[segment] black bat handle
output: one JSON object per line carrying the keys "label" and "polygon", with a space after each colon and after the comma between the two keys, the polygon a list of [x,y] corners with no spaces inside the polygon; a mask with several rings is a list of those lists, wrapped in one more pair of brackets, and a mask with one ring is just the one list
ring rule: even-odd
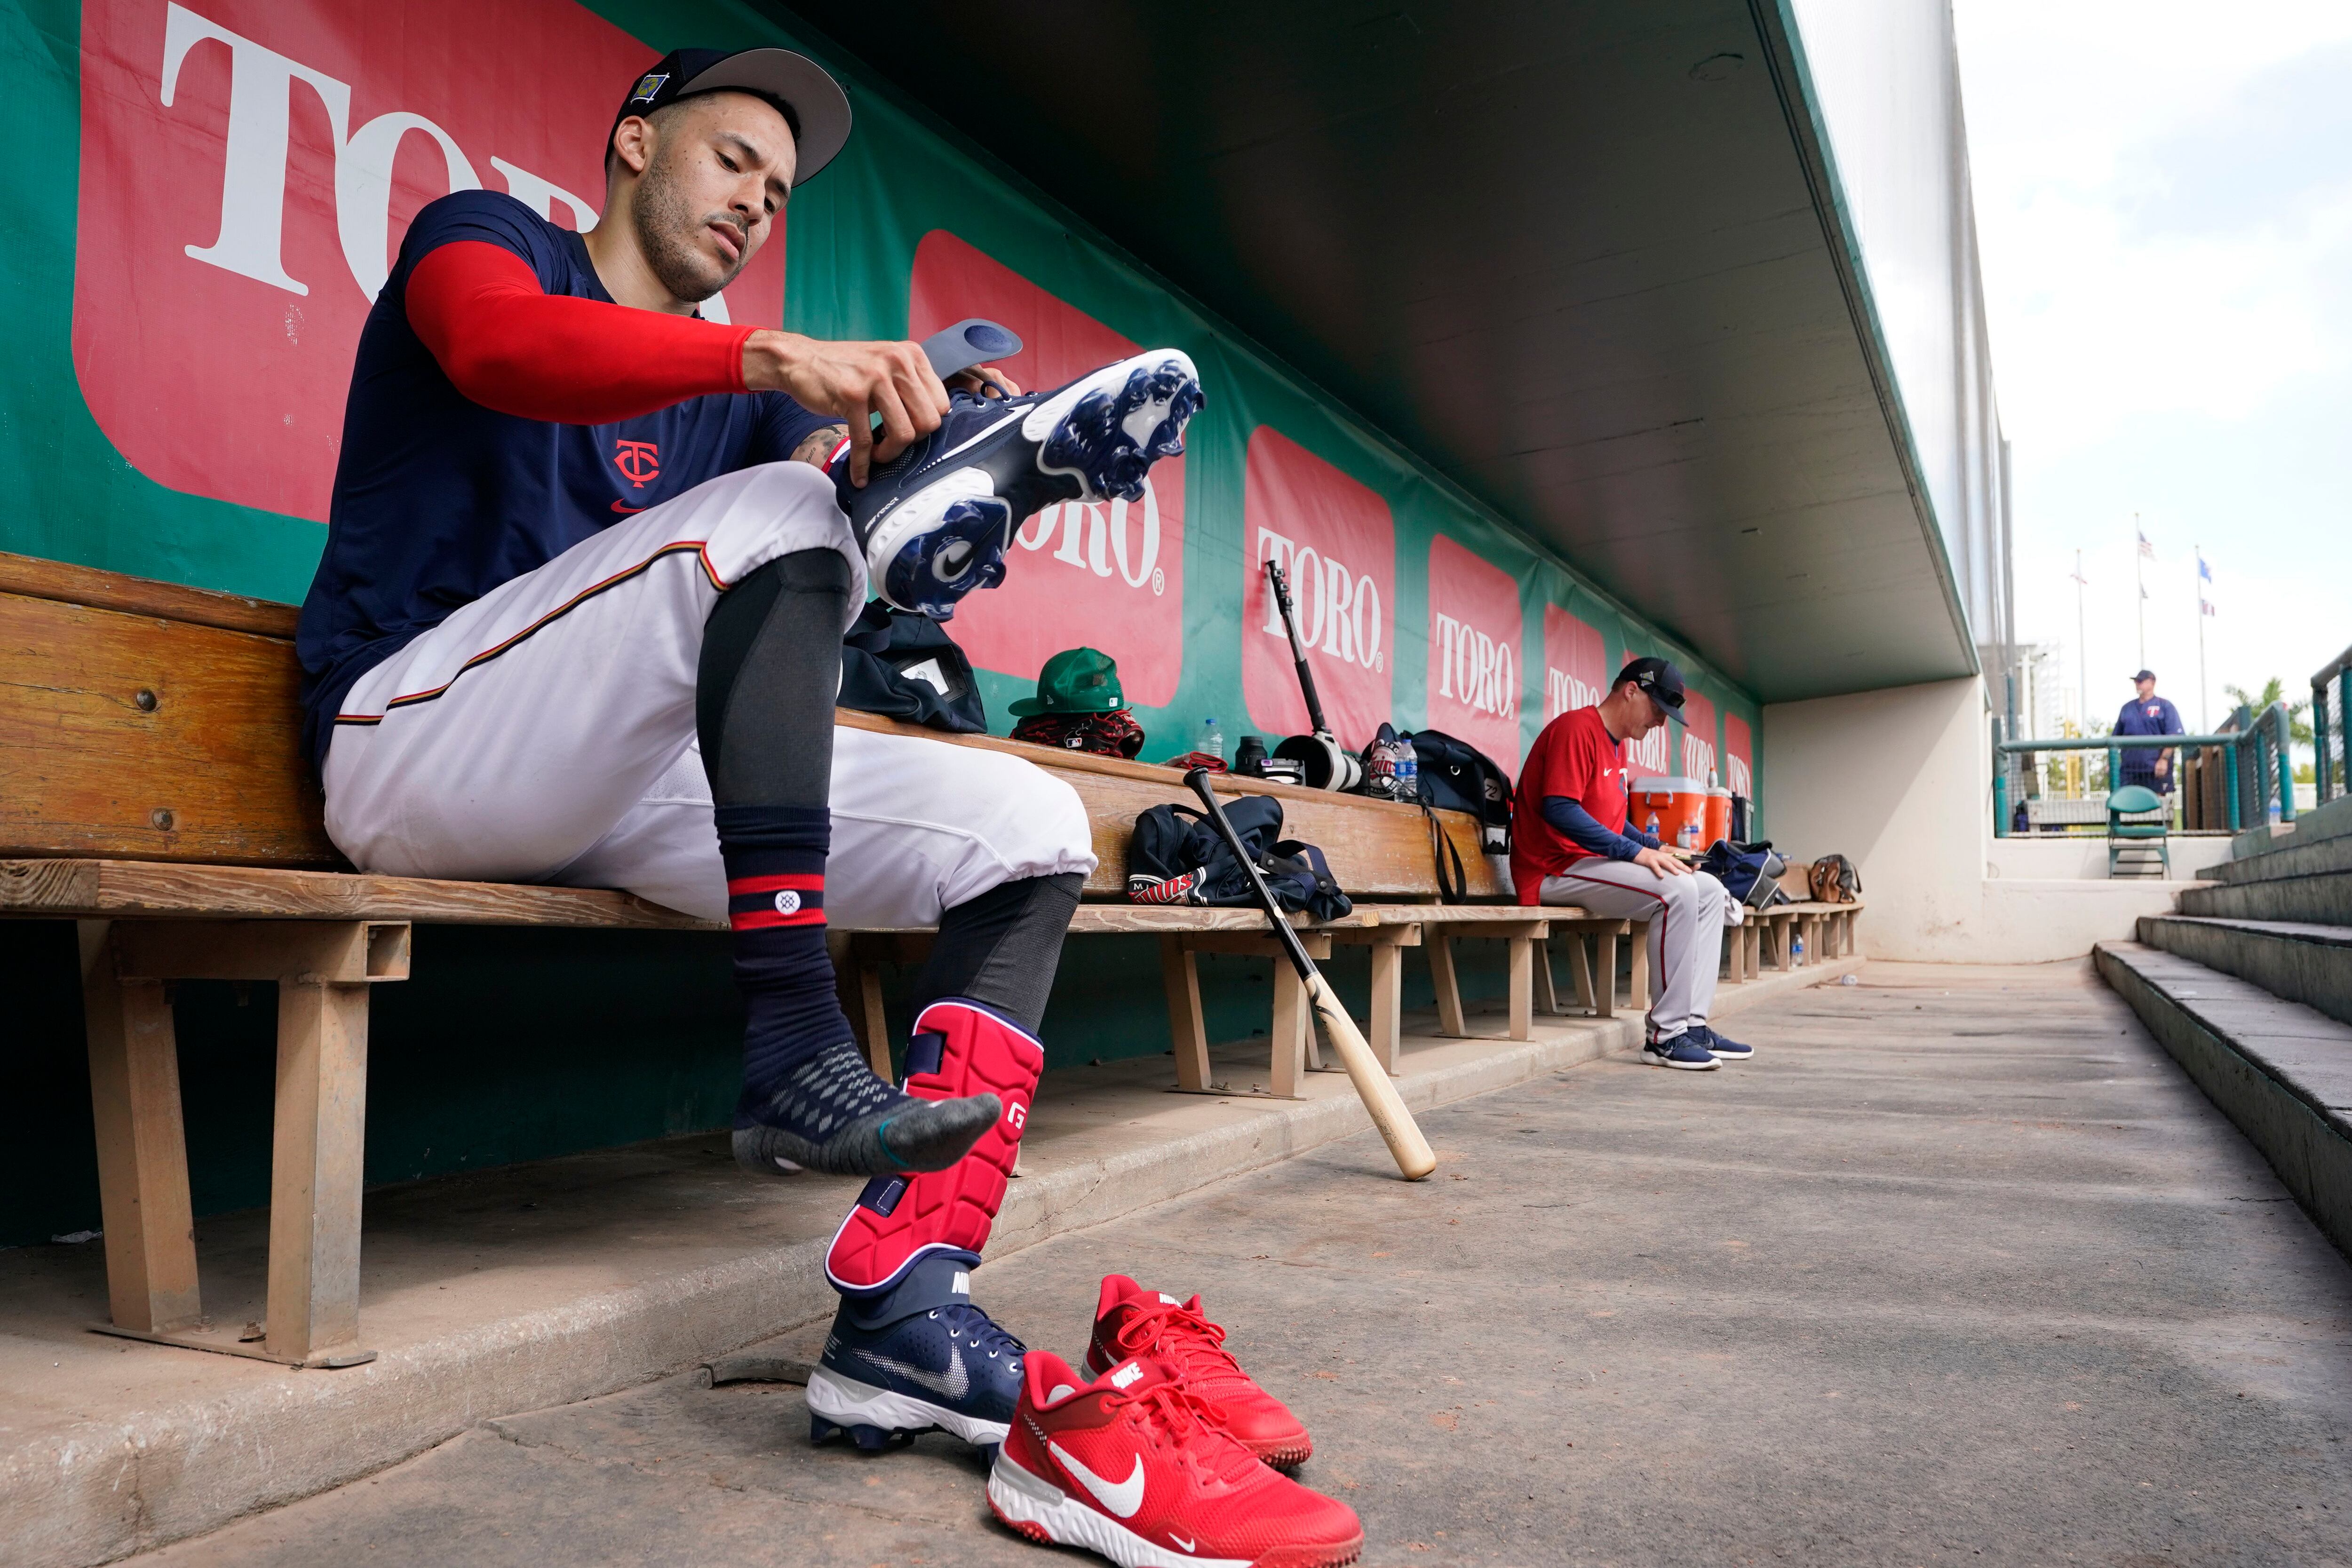
{"label": "black bat handle", "polygon": [[1231,824],[1209,783],[1210,771],[1196,767],[1184,774],[1184,780],[1201,800],[1211,821],[1244,869],[1257,904],[1271,922],[1288,959],[1303,982],[1311,983],[1317,977],[1317,968],[1251,858],[1236,830]]}
{"label": "black bat handle", "polygon": [[1329,733],[1305,650],[1297,631],[1295,610],[1283,571],[1278,563],[1269,556],[1264,564],[1283,620],[1310,720],[1310,729],[1318,736],[1328,737]]}

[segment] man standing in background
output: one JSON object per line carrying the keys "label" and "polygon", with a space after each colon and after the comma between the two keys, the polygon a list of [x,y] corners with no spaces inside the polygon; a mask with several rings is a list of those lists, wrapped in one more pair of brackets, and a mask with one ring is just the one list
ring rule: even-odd
{"label": "man standing in background", "polygon": [[[2111,733],[2116,736],[2178,736],[2185,733],[2183,723],[2173,702],[2156,694],[2157,676],[2145,667],[2136,674],[2137,696],[2122,706]],[[2142,785],[2165,795],[2172,792],[2172,751],[2168,748],[2137,747],[2122,750],[2119,786]]]}

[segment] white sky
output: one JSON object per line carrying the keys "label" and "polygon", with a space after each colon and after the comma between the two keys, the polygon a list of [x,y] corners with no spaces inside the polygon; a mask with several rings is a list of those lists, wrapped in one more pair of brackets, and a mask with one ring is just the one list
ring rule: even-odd
{"label": "white sky", "polygon": [[2147,658],[2192,731],[2200,727],[2194,546],[2211,566],[2218,614],[2205,622],[2213,721],[2222,717],[2224,681],[2254,689],[2274,674],[2303,696],[2310,674],[2352,642],[2352,509],[2343,470],[2352,412],[2352,0],[1954,0],[1998,396],[2011,447],[2019,637],[2063,643],[2067,689],[2077,685],[2074,549],[2084,551],[2091,713],[2111,719],[2140,660],[2134,584],[2133,513],[2158,553],[2147,570]]}

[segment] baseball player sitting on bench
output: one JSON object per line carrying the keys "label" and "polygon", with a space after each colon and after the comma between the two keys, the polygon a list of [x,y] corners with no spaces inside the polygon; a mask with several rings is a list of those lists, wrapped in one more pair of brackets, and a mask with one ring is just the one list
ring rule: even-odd
{"label": "baseball player sitting on bench", "polygon": [[[945,385],[913,342],[831,342],[703,320],[697,312],[764,244],[791,189],[838,153],[851,129],[845,95],[816,64],[782,49],[675,52],[631,86],[608,137],[604,217],[586,236],[558,228],[510,195],[472,190],[429,203],[411,225],[359,342],[324,554],[300,617],[306,737],[324,784],[328,831],[358,868],[399,875],[611,886],[733,925],[736,975],[749,1011],[734,1145],[739,1160],[772,1175],[803,1167],[872,1176],[827,1260],[845,1301],[812,1408],[865,1439],[936,1424],[980,1443],[1001,1439],[1017,1389],[1020,1345],[969,1301],[968,1274],[994,1218],[1043,1059],[1035,1035],[1091,853],[1088,819],[1072,789],[1013,757],[834,726],[843,635],[874,585],[894,602],[947,615],[961,593],[999,580],[1012,528],[1053,500],[1139,497],[1150,464],[1175,451],[1201,395],[1188,359],[1160,350],[1036,395],[984,368]],[[862,927],[937,927],[902,1091],[870,1071],[838,1005],[824,938],[828,917]]]}
{"label": "baseball player sitting on bench", "polygon": [[1721,927],[1739,923],[1739,909],[1719,882],[1630,822],[1623,743],[1664,727],[1685,705],[1685,684],[1679,670],[1666,660],[1643,656],[1627,664],[1600,704],[1561,714],[1541,731],[1525,764],[1514,805],[1512,873],[1520,903],[1580,905],[1599,916],[1647,922],[1647,954],[1656,996],[1646,1020],[1643,1059],[1662,1066],[1702,1071],[1753,1056],[1752,1048],[1717,1034],[1706,1022],[1717,986]]}

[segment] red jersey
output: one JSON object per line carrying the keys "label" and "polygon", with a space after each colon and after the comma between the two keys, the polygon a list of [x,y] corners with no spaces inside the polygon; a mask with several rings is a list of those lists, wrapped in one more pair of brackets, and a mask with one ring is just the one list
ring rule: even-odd
{"label": "red jersey", "polygon": [[1573,800],[1604,827],[1622,833],[1627,821],[1628,789],[1622,745],[1610,736],[1595,707],[1582,707],[1562,715],[1546,726],[1530,749],[1517,789],[1512,828],[1511,872],[1518,900],[1526,905],[1538,903],[1541,880],[1559,873],[1591,853],[1551,826],[1541,813],[1544,799],[1554,796]]}

